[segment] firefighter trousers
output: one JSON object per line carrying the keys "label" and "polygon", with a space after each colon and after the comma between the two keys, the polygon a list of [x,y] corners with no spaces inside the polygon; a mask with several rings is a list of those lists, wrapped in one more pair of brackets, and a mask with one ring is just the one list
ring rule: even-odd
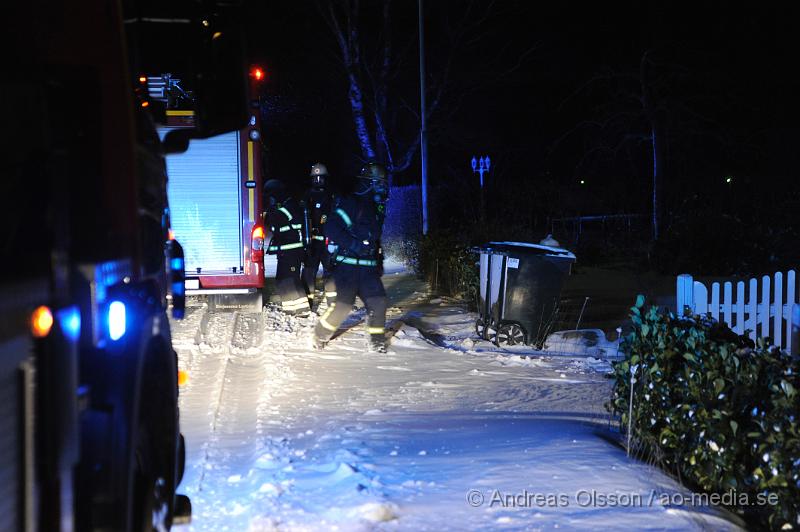
{"label": "firefighter trousers", "polygon": [[387,302],[385,290],[377,267],[340,264],[335,268],[332,276],[335,284],[335,301],[331,302],[327,310],[318,320],[315,330],[316,337],[323,341],[328,341],[347,317],[352,309],[356,296],[361,298],[367,308],[367,331],[372,344],[385,342],[385,329]]}
{"label": "firefighter trousers", "polygon": [[325,286],[326,298],[329,298],[328,305],[331,302],[328,293],[328,280],[330,277],[328,269],[329,255],[327,248],[323,242],[312,241],[309,245],[303,264],[302,275],[301,277],[310,305],[313,306],[316,279],[320,264],[323,266],[323,278],[326,279]]}
{"label": "firefighter trousers", "polygon": [[281,300],[281,307],[283,311],[289,314],[307,314],[310,310],[309,303],[300,277],[301,271],[301,265],[304,254],[303,249],[280,252],[277,258],[276,287]]}

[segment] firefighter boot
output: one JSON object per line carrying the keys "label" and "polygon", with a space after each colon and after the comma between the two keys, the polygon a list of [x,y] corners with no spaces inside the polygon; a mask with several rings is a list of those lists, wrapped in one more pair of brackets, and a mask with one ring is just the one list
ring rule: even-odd
{"label": "firefighter boot", "polygon": [[327,340],[321,338],[315,334],[313,334],[312,339],[312,343],[314,350],[319,351],[323,350],[327,346],[328,342]]}
{"label": "firefighter boot", "polygon": [[384,334],[370,334],[368,342],[368,352],[387,353],[387,346],[385,336]]}

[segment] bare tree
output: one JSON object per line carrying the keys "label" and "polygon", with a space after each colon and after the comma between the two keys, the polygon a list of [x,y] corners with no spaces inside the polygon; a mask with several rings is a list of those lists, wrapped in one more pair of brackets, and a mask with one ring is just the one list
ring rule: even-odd
{"label": "bare tree", "polygon": [[[379,23],[368,28],[363,24],[364,12],[376,5],[372,3],[365,7],[359,0],[330,0],[317,2],[317,8],[329,27],[335,39],[348,86],[348,98],[357,139],[363,160],[376,160],[385,164],[391,176],[409,168],[419,148],[420,138],[418,124],[420,120],[418,105],[412,104],[390,90],[403,72],[405,58],[416,46],[416,32],[405,32],[406,40],[396,41],[392,25],[393,0],[383,0],[379,3],[380,13],[370,13],[370,21],[377,19]],[[451,73],[461,46],[469,46],[476,33],[475,29],[485,22],[490,15],[494,1],[477,11],[474,0],[469,0],[456,20],[445,20],[446,26],[440,34],[447,42],[443,61],[437,65],[435,80],[428,84],[430,93],[426,119],[442,111],[443,98],[449,93]],[[414,128],[398,126],[403,120],[413,122]],[[456,96],[450,110],[445,113],[453,112],[460,100]],[[512,68],[519,68],[526,55]],[[406,138],[401,139],[401,130],[405,130]],[[461,92],[468,89],[462,85]]]}

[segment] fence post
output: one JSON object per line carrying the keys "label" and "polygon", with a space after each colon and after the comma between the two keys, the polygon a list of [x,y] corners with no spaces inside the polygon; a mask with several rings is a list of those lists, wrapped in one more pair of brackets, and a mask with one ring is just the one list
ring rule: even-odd
{"label": "fence post", "polygon": [[792,308],[791,338],[790,351],[792,355],[796,355],[800,354],[800,304],[794,304]]}
{"label": "fence post", "polygon": [[693,314],[694,312],[694,281],[692,276],[688,274],[682,274],[677,277],[676,306],[676,313],[679,317],[683,316],[685,308],[689,307]]}

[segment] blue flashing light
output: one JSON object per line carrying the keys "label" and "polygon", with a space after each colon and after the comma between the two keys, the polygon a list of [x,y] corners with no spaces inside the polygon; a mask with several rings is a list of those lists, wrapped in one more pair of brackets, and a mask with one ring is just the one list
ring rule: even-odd
{"label": "blue flashing light", "polygon": [[109,336],[112,341],[118,340],[126,333],[126,308],[123,302],[118,301],[114,301],[109,305],[108,322]]}
{"label": "blue flashing light", "polygon": [[176,282],[172,284],[172,291],[173,295],[180,296],[184,295],[185,289],[184,283],[182,282]]}
{"label": "blue flashing light", "polygon": [[61,329],[66,337],[73,341],[77,341],[79,339],[81,330],[81,317],[77,307],[69,307],[59,311],[57,314],[60,326]]}
{"label": "blue flashing light", "polygon": [[184,268],[184,259],[180,257],[175,257],[177,258],[172,258],[170,262],[171,266],[172,271],[182,271]]}

